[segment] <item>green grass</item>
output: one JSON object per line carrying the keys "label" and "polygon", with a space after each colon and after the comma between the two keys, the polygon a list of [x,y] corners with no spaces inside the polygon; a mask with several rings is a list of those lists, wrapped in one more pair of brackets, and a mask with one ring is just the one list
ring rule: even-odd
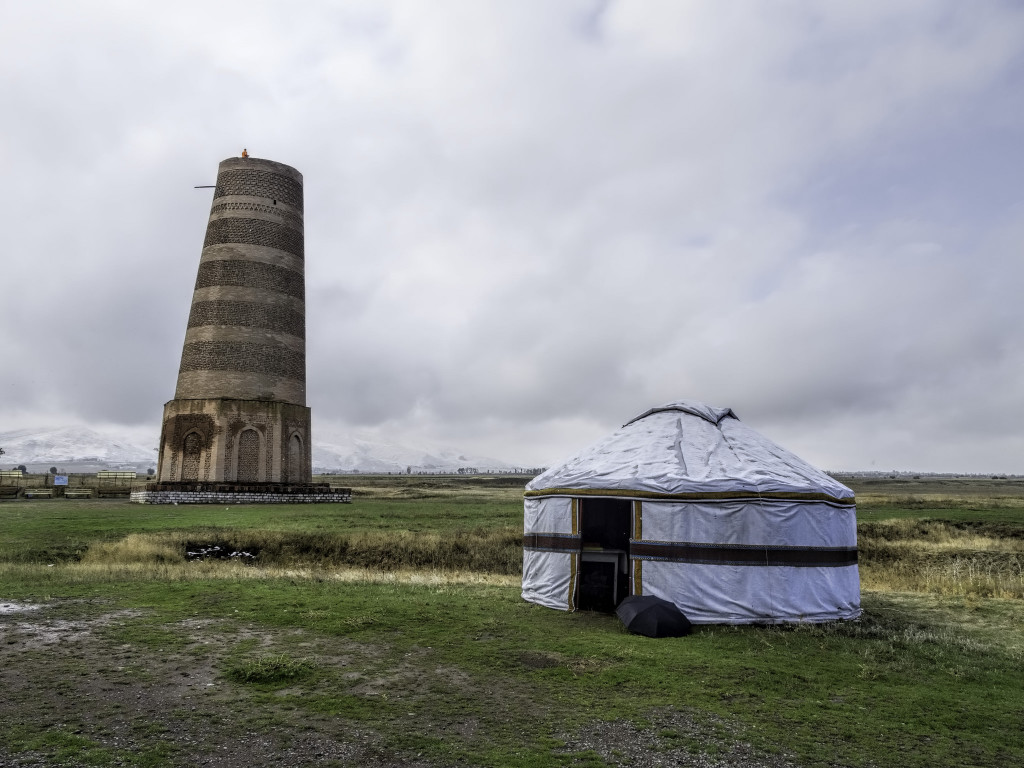
{"label": "green grass", "polygon": [[981,499],[971,500],[939,499],[923,497],[890,497],[874,498],[867,496],[857,498],[857,521],[872,521],[902,519],[914,520],[923,519],[933,519],[974,524],[981,523],[1004,524],[1014,526],[1019,525],[1024,513],[1024,504],[1015,503],[1002,499]]}
{"label": "green grass", "polygon": [[857,499],[858,519],[869,521],[878,520],[931,518],[948,521],[974,523],[1000,523],[1019,526],[1024,518],[1024,480],[1018,478],[1002,480],[987,478],[945,478],[923,477],[919,479],[907,478],[866,478],[837,476],[839,480],[855,491]]}
{"label": "green grass", "polygon": [[139,768],[154,768],[168,765],[175,750],[165,743],[157,744],[138,751],[113,749],[102,746],[92,739],[68,731],[66,727],[56,727],[43,730],[16,726],[7,730],[4,739],[11,750],[16,753],[30,752],[49,755],[46,765],[65,766],[100,766],[127,765]]}
{"label": "green grass", "polygon": [[[416,564],[404,553],[388,567],[406,567],[414,576],[339,578],[340,542],[406,541],[412,553],[423,542],[500,540],[522,524],[518,490],[492,486],[416,486],[410,477],[397,484],[374,481],[354,504],[307,507],[140,507],[121,502],[0,502],[0,597],[48,604],[70,624],[117,614],[94,633],[113,658],[97,668],[68,645],[11,656],[50,679],[56,669],[67,701],[90,678],[128,685],[128,671],[159,687],[169,674],[156,662],[209,668],[214,684],[203,715],[262,732],[373,731],[376,754],[394,759],[500,766],[605,765],[605,757],[578,737],[587,731],[644,733],[653,749],[735,757],[743,743],[765,753],[783,752],[805,766],[997,766],[1024,764],[1020,727],[1024,717],[1024,599],[1004,585],[1005,595],[979,582],[958,591],[930,587],[920,576],[967,560],[1008,563],[1024,540],[1024,503],[996,481],[978,481],[984,487],[872,486],[860,503],[864,618],[856,622],[770,627],[699,627],[691,637],[657,641],[627,634],[613,615],[554,612],[522,601],[516,580],[413,578],[438,564],[435,554]],[[18,716],[0,727],[0,746],[13,753],[34,750],[69,764],[110,764],[121,757],[90,724],[56,732],[30,692],[11,691]],[[274,568],[175,562],[176,547],[197,532],[275,542]],[[135,753],[156,764],[188,758],[167,749],[159,732],[137,731]],[[198,715],[184,710],[171,721],[185,724]],[[134,556],[144,568],[133,572],[125,563]]]}
{"label": "green grass", "polygon": [[[1018,736],[1024,705],[1019,693],[1024,685],[1019,639],[1024,610],[1018,601],[997,601],[1001,616],[989,611],[987,629],[973,628],[973,603],[943,604],[909,595],[865,594],[866,617],[860,622],[784,627],[704,627],[687,639],[655,641],[626,634],[614,617],[588,613],[564,614],[522,602],[515,588],[466,586],[426,587],[403,584],[338,585],[327,582],[269,579],[265,581],[114,584],[67,590],[77,598],[113,600],[120,606],[146,610],[147,618],[130,621],[152,629],[154,618],[169,629],[196,615],[227,621],[228,625],[302,634],[290,641],[282,634],[274,650],[255,653],[255,643],[245,641],[221,661],[221,672],[231,680],[273,686],[298,683],[306,687],[282,699],[300,711],[354,720],[381,729],[389,749],[426,751],[437,759],[455,758],[474,764],[507,765],[519,749],[536,765],[558,765],[547,744],[593,722],[643,721],[659,710],[689,711],[709,733],[722,721],[761,750],[781,748],[812,765],[890,764],[893,754],[906,766],[956,765],[951,757],[969,755],[972,765],[1005,765],[1024,760]],[[297,641],[313,636],[361,649],[360,679],[353,683],[341,671],[298,655]],[[475,720],[474,738],[432,735],[436,727]],[[166,650],[166,638],[156,636],[145,643]],[[395,730],[411,721],[423,731]],[[1018,645],[1005,641],[1013,633]]]}
{"label": "green grass", "polygon": [[232,529],[253,529],[318,535],[345,534],[368,532],[447,532],[483,528],[522,527],[522,500],[520,491],[518,497],[506,498],[507,493],[494,499],[460,498],[402,500],[365,498],[351,504],[299,505],[239,505],[227,507],[198,505],[140,505],[121,500],[43,500],[0,501],[0,520],[4,529],[0,541],[0,562],[61,562],[78,560],[93,542],[119,539],[129,534],[142,532]]}

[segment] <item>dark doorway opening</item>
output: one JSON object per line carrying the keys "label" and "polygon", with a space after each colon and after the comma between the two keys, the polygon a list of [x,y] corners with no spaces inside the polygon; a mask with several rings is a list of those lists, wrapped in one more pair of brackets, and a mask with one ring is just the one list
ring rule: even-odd
{"label": "dark doorway opening", "polygon": [[632,505],[631,500],[596,498],[581,500],[581,529],[583,550],[581,556],[579,587],[579,609],[613,612],[618,604],[628,593],[628,560]]}

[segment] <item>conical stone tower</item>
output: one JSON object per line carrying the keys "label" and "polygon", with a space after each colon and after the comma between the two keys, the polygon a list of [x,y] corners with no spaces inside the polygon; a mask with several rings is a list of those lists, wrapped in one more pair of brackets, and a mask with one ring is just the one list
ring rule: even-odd
{"label": "conical stone tower", "polygon": [[161,482],[266,483],[302,484],[311,482],[310,410],[306,407],[303,194],[302,174],[282,163],[244,156],[221,161],[193,297],[174,399],[165,405],[157,480]]}

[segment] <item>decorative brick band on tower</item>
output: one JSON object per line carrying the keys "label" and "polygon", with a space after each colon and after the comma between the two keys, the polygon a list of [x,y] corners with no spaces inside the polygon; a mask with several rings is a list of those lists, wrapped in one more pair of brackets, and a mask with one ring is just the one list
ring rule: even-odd
{"label": "decorative brick band on tower", "polygon": [[254,158],[234,158],[221,162],[192,303],[174,400],[205,399],[269,400],[305,406],[305,333],[303,191],[301,174],[290,166]]}
{"label": "decorative brick band on tower", "polygon": [[191,484],[198,491],[217,485],[220,493],[227,483],[251,489],[254,484],[309,485],[311,480],[311,415],[306,405],[303,196],[303,176],[292,167],[264,159],[241,157],[221,161],[192,301],[174,399],[165,405],[156,488],[171,489],[171,484]]}

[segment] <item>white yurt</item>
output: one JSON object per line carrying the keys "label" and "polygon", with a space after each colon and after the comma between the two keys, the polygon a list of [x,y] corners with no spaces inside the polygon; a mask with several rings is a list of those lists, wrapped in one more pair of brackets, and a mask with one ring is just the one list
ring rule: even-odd
{"label": "white yurt", "polygon": [[585,451],[539,475],[525,487],[523,599],[556,609],[612,610],[627,594],[652,595],[672,601],[694,623],[732,624],[824,621],[855,618],[861,614],[854,495],[850,489],[743,424],[730,409],[717,409],[697,402],[679,401],[648,410]]}

